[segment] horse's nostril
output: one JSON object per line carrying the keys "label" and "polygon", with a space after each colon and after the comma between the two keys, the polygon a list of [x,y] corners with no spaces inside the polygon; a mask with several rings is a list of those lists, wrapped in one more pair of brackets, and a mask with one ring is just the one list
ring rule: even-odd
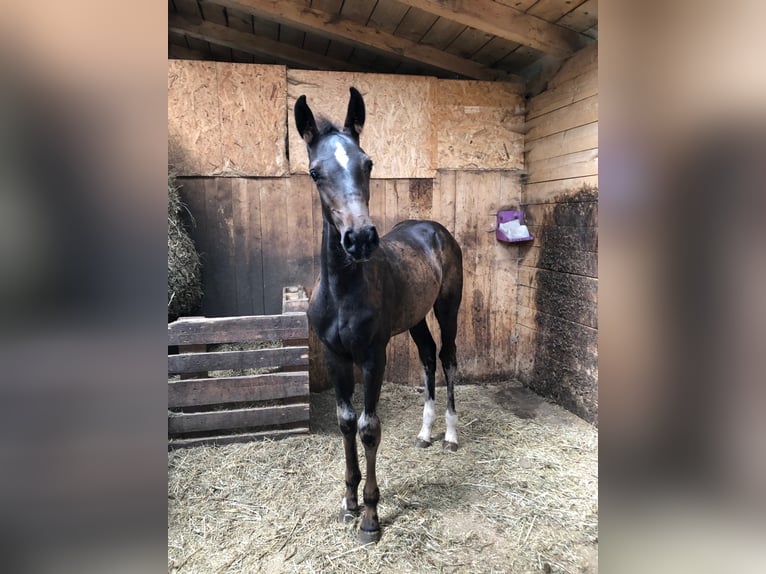
{"label": "horse's nostril", "polygon": [[343,241],[342,239],[343,246],[347,251],[351,251],[354,247],[354,243],[353,230],[348,230],[350,231],[345,232],[343,236]]}

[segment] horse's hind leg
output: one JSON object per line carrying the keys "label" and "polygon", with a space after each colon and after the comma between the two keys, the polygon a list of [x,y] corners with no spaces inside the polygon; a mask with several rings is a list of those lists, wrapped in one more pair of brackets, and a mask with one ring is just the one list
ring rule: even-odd
{"label": "horse's hind leg", "polygon": [[341,505],[339,518],[341,522],[352,522],[360,511],[358,503],[357,493],[361,478],[356,440],[357,424],[357,419],[352,402],[354,388],[353,365],[351,361],[334,353],[325,347],[325,354],[326,362],[331,379],[334,383],[336,398],[336,409],[338,422],[343,438],[345,457],[345,493]]}
{"label": "horse's hind leg", "polygon": [[435,392],[436,346],[425,319],[424,319],[409,331],[418,349],[419,357],[424,369],[424,383],[425,391],[424,400],[423,421],[421,429],[415,441],[415,447],[424,448],[431,445],[431,431],[435,416],[435,408],[434,404]]}
{"label": "horse's hind leg", "polygon": [[457,371],[456,348],[455,341],[457,333],[457,318],[460,302],[460,291],[457,296],[450,299],[438,299],[434,307],[434,312],[441,328],[442,345],[439,355],[446,380],[448,393],[447,402],[447,409],[445,414],[446,426],[443,448],[450,451],[456,451],[458,447],[457,428],[458,417],[455,409],[454,394],[454,384]]}

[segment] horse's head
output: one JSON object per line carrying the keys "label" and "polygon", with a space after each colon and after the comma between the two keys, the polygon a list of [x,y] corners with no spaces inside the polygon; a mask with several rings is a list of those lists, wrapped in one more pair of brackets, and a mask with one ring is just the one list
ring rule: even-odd
{"label": "horse's head", "polygon": [[298,98],[294,110],[298,132],[307,144],[310,175],[316,183],[320,195],[324,217],[338,232],[342,248],[356,262],[366,261],[379,244],[378,233],[369,216],[369,184],[373,162],[359,146],[359,138],[365,119],[365,107],[362,95],[351,86],[347,115],[342,130],[321,119],[319,128],[304,94]]}

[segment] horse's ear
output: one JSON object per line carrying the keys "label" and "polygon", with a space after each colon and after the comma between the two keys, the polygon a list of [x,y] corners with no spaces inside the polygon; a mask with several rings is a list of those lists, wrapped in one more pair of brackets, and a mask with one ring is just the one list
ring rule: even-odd
{"label": "horse's ear", "polygon": [[359,91],[355,87],[350,87],[350,96],[346,118],[344,124],[345,131],[358,141],[360,135],[365,121],[365,106],[363,98]]}
{"label": "horse's ear", "polygon": [[306,143],[310,145],[317,140],[318,134],[317,126],[313,115],[307,103],[305,95],[301,95],[297,100],[294,109],[294,113],[297,130]]}

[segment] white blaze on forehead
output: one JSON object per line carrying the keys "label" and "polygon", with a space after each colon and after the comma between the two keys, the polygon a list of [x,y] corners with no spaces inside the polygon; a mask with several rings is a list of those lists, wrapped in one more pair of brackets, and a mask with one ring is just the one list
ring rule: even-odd
{"label": "white blaze on forehead", "polygon": [[342,168],[348,169],[349,158],[345,150],[340,142],[336,140],[336,147],[334,156]]}

